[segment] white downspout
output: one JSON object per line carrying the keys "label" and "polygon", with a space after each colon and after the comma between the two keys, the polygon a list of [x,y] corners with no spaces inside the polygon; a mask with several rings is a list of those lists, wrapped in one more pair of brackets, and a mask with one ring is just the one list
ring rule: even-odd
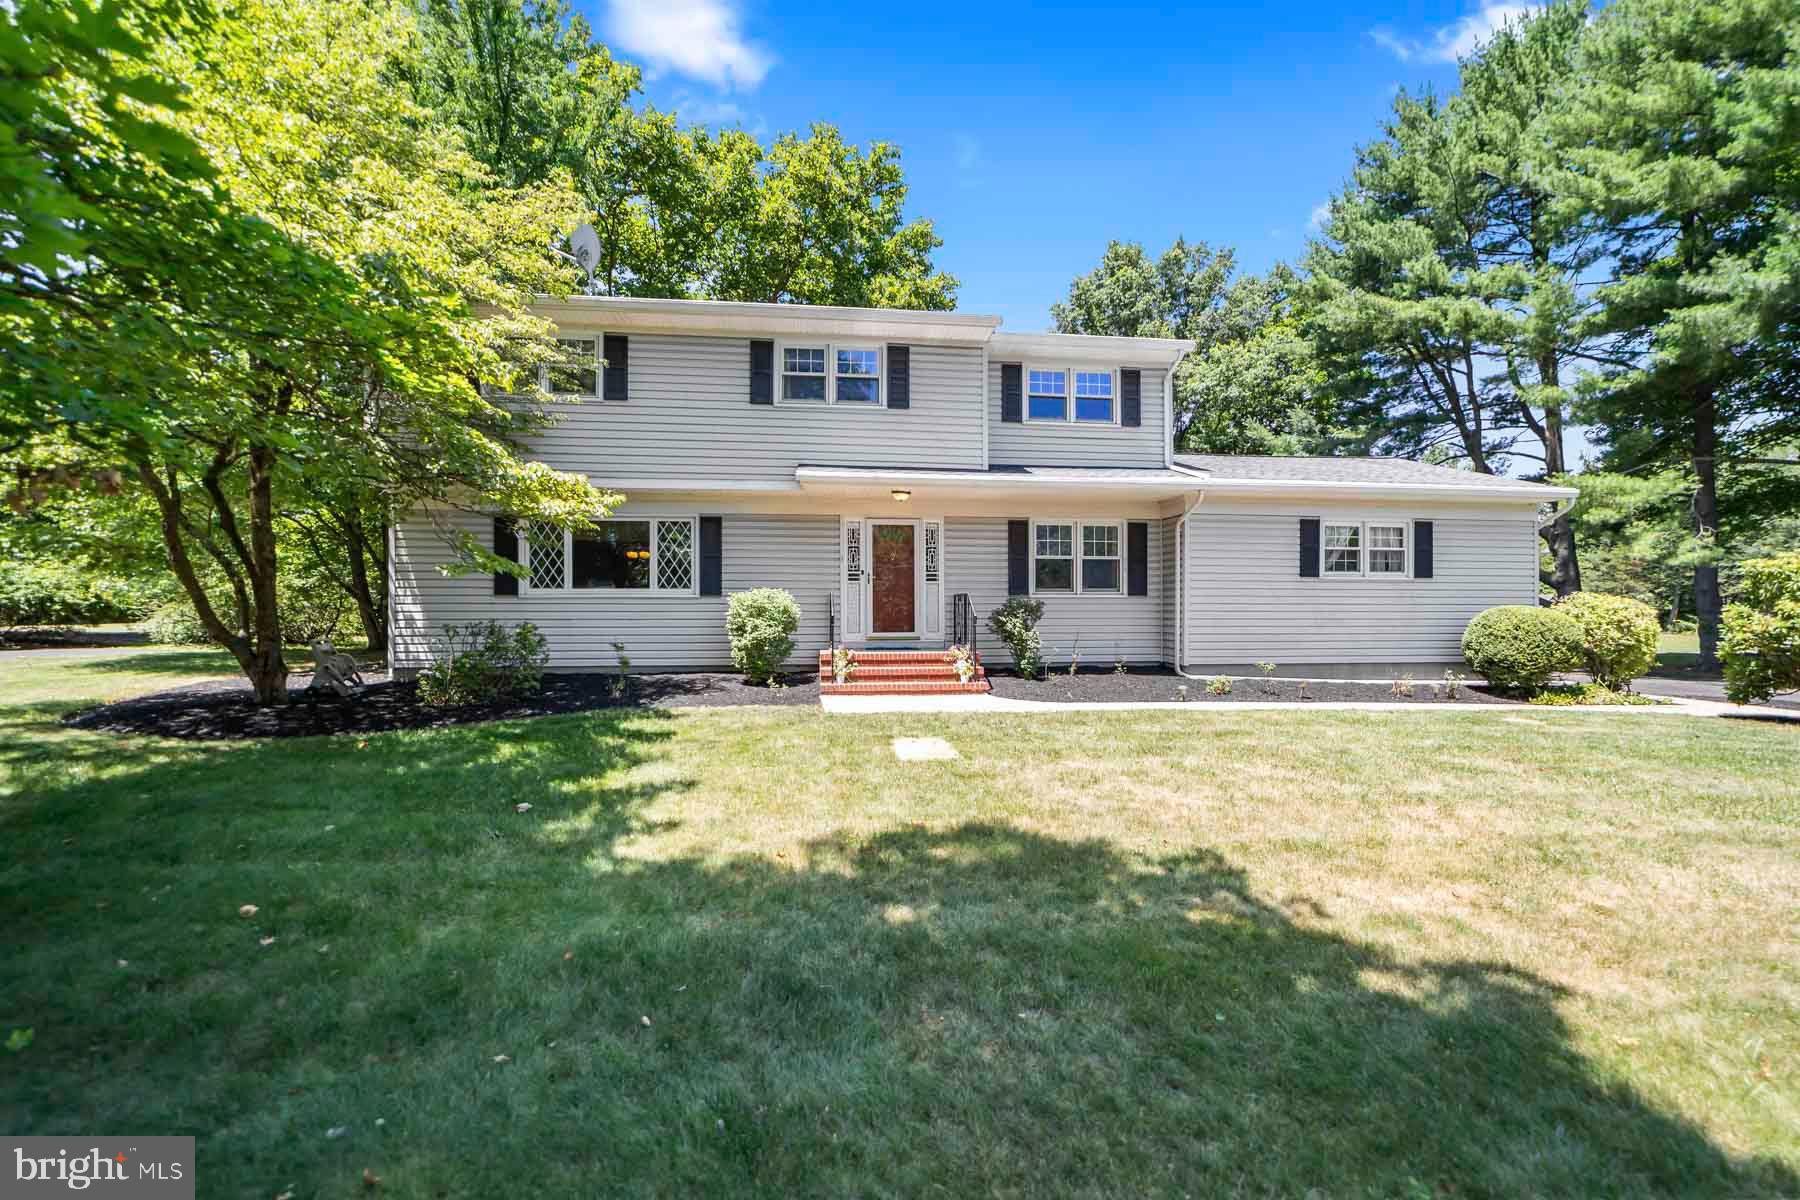
{"label": "white downspout", "polygon": [[1187,582],[1190,556],[1187,534],[1188,521],[1191,514],[1204,500],[1204,489],[1194,492],[1193,502],[1185,507],[1179,519],[1176,532],[1177,544],[1177,632],[1176,661],[1172,666],[1178,676],[1197,680],[1203,677],[1188,673],[1183,668],[1187,655],[1187,614],[1188,592]]}

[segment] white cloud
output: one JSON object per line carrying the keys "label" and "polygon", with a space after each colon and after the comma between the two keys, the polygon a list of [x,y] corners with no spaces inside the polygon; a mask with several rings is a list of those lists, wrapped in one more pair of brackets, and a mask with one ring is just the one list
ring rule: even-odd
{"label": "white cloud", "polygon": [[717,98],[700,96],[684,91],[675,96],[672,107],[680,119],[688,125],[723,126],[743,126],[746,122],[746,112],[740,105]]}
{"label": "white cloud", "polygon": [[627,55],[641,59],[651,74],[672,72],[719,86],[753,88],[761,82],[774,62],[768,51],[748,41],[740,28],[740,14],[732,0],[608,0],[606,29],[609,40]]}
{"label": "white cloud", "polygon": [[1330,216],[1331,201],[1327,200],[1314,207],[1310,214],[1307,224],[1308,231],[1315,232],[1321,232]]}
{"label": "white cloud", "polygon": [[1539,11],[1539,6],[1503,2],[1486,4],[1478,10],[1434,31],[1424,40],[1405,37],[1380,28],[1371,31],[1370,38],[1406,62],[1418,61],[1440,63],[1453,63],[1472,54],[1502,28]]}

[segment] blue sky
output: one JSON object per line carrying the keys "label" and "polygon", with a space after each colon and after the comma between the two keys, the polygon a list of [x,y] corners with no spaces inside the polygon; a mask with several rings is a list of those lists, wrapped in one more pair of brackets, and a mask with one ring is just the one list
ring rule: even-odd
{"label": "blue sky", "polygon": [[818,120],[831,121],[856,142],[884,139],[900,146],[910,188],[909,215],[930,217],[945,243],[936,261],[962,279],[959,308],[1000,314],[1009,330],[1047,329],[1050,304],[1096,262],[1109,239],[1138,240],[1158,252],[1177,235],[1235,248],[1247,271],[1300,256],[1316,209],[1343,183],[1355,144],[1373,137],[1397,87],[1454,87],[1454,57],[1520,7],[1404,0],[1386,5],[1162,7],[1024,7],[989,1],[959,4],[779,5],[760,0],[576,0],[614,51],[646,67],[648,98],[705,124],[739,124],[765,138]]}

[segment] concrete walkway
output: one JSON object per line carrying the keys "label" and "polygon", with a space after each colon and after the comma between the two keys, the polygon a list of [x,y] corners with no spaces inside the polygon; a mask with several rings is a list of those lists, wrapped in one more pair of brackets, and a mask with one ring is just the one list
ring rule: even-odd
{"label": "concrete walkway", "polygon": [[1223,714],[1248,710],[1402,712],[1488,714],[1517,717],[1557,717],[1565,714],[1610,713],[1652,716],[1730,717],[1757,719],[1800,724],[1800,711],[1759,706],[1740,706],[1715,701],[1674,698],[1668,704],[1612,706],[1551,706],[1439,703],[1403,703],[1348,701],[1117,702],[1113,703],[1032,701],[983,694],[936,696],[822,696],[819,701],[825,713],[841,715],[887,713],[1050,713],[1076,711],[1177,710]]}

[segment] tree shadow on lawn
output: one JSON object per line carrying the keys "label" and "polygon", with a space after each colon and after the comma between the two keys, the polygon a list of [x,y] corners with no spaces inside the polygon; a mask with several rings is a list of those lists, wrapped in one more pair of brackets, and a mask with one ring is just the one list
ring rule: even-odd
{"label": "tree shadow on lawn", "polygon": [[72,779],[0,819],[13,844],[0,912],[19,949],[0,964],[0,1023],[37,1029],[0,1084],[0,1123],[22,1134],[122,1129],[196,1134],[202,1194],[356,1194],[366,1166],[392,1195],[1194,1194],[1438,1196],[1793,1195],[1800,1179],[1774,1159],[1739,1160],[1577,1054],[1550,983],[1495,962],[1411,962],[1319,926],[1326,914],[1307,896],[1260,896],[1242,870],[1207,848],[1157,859],[991,823],[822,837],[784,857],[657,859],[645,805],[697,782],[657,768],[678,718],[641,710],[375,738],[360,752],[343,739],[180,753],[119,783]]}

